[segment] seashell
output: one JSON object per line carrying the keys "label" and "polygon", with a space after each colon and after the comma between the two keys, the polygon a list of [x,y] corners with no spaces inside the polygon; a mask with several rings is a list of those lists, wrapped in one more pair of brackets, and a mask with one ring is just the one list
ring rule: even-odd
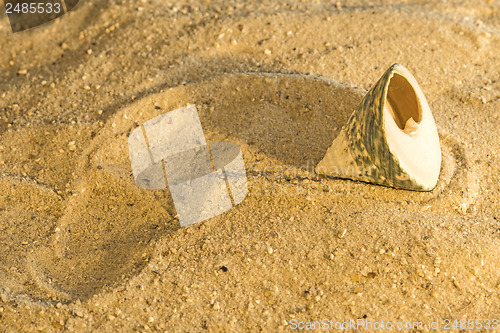
{"label": "seashell", "polygon": [[431,191],[435,186],[439,177],[441,162],[441,150],[436,125],[430,109],[422,91],[412,74],[400,64],[393,64],[383,75],[369,92],[365,96],[315,169],[318,174],[362,181],[402,189],[421,191]]}

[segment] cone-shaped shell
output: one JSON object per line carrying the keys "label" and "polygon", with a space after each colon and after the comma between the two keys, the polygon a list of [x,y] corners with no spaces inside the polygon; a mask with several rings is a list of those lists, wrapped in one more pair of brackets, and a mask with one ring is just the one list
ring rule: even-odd
{"label": "cone-shaped shell", "polygon": [[400,64],[394,64],[384,74],[364,98],[316,168],[317,173],[325,175],[363,181],[407,190],[428,191],[435,187],[439,176],[441,161],[441,152],[438,134],[434,120],[424,95],[412,74]]}

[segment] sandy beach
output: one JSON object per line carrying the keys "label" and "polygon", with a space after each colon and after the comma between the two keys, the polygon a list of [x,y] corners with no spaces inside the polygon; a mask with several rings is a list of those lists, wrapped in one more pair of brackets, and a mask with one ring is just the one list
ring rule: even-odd
{"label": "sandy beach", "polygon": [[[472,319],[482,322],[482,332],[500,332],[500,22],[499,0],[429,2],[425,1],[258,1],[178,0],[107,1],[81,0],[77,7],[50,23],[14,34],[0,5],[0,298],[0,332],[123,332],[146,331],[171,332],[292,332],[318,322],[330,325],[354,322],[403,324],[399,331],[424,332],[459,332]],[[441,173],[435,190],[428,192],[407,191],[343,179],[318,176],[313,170],[365,94],[394,62],[402,64],[413,73],[427,99],[437,125],[442,153]],[[195,103],[208,142],[231,142],[240,146],[248,179],[249,194],[237,207],[215,217],[182,229],[169,190],[144,190],[133,179],[127,139],[132,130],[150,118]],[[362,324],[356,329],[338,326],[340,332],[375,331]]]}

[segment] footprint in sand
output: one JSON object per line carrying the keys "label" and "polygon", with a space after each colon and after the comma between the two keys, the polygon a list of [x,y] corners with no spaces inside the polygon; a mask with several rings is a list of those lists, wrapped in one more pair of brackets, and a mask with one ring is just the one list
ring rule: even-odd
{"label": "footprint in sand", "polygon": [[36,292],[36,285],[30,278],[30,273],[26,263],[37,248],[47,245],[50,235],[56,227],[62,208],[62,203],[58,196],[52,188],[37,183],[29,177],[3,173],[0,179],[0,244],[2,251],[0,251],[0,286],[9,291],[16,293],[27,292],[36,298],[46,296]]}
{"label": "footprint in sand", "polygon": [[[301,75],[267,74],[247,74],[243,73],[216,77],[205,81],[172,88],[143,98],[114,113],[94,137],[84,140],[85,146],[80,154],[71,159],[70,167],[63,169],[63,176],[71,180],[71,194],[64,199],[48,185],[42,185],[31,178],[5,175],[1,178],[0,223],[0,245],[2,249],[0,268],[0,285],[17,294],[25,294],[40,300],[68,301],[87,298],[122,283],[145,267],[153,252],[155,243],[174,233],[179,227],[174,207],[168,191],[143,189],[136,186],[132,174],[128,152],[128,134],[140,124],[168,111],[191,104],[198,105],[199,115],[208,141],[228,141],[238,144],[242,150],[249,178],[249,187],[261,176],[272,182],[293,182],[299,186],[312,183],[321,186],[321,195],[333,195],[329,189],[355,182],[360,192],[347,194],[377,201],[405,200],[415,203],[417,208],[436,201],[453,202],[457,200],[452,194],[472,200],[475,183],[464,148],[450,135],[440,133],[443,152],[443,166],[437,189],[428,193],[401,191],[347,180],[317,177],[311,172],[365,93],[324,78]],[[45,162],[54,167],[58,158],[52,157]],[[59,130],[64,133],[67,129],[62,125]],[[20,132],[10,136],[26,135]],[[29,165],[27,174],[33,171]]]}

